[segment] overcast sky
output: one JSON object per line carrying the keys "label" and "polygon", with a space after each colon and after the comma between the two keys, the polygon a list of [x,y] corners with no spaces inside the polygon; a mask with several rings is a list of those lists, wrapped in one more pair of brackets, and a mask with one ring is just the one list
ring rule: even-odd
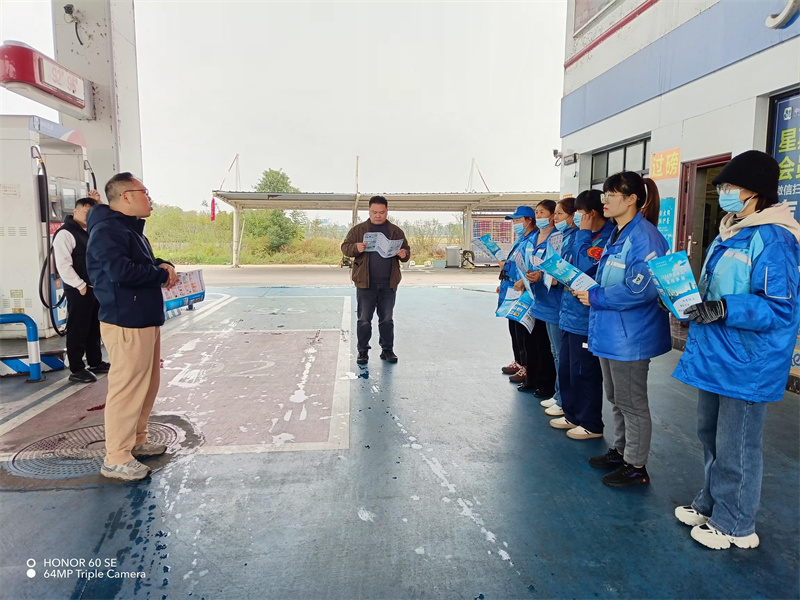
{"label": "overcast sky", "polygon": [[[518,2],[210,2],[139,0],[135,2],[142,126],[144,178],[156,201],[198,210],[219,185],[236,152],[241,156],[241,189],[252,189],[265,168],[282,168],[301,191],[354,192],[356,155],[360,156],[360,192],[465,192],[474,156],[491,191],[556,191],[559,186],[559,170],[553,166],[552,148],[559,147],[559,112],[563,75],[566,4],[565,0]],[[53,49],[50,1],[0,0],[0,38],[21,40],[52,57]],[[6,114],[35,114],[58,121],[56,112],[0,89],[0,111]],[[485,189],[475,173],[473,188]],[[234,189],[233,174],[223,187]]]}

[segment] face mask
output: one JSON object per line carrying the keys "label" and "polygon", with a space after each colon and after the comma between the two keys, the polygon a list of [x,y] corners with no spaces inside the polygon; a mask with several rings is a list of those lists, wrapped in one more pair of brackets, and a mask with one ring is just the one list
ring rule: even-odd
{"label": "face mask", "polygon": [[735,188],[723,193],[719,195],[719,204],[721,209],[727,212],[736,213],[740,212],[744,209],[746,202],[740,201],[740,190]]}
{"label": "face mask", "polygon": [[727,212],[738,213],[744,210],[748,202],[757,196],[757,193],[743,201],[739,200],[739,194],[740,190],[735,189],[728,192],[724,192],[720,195],[719,202],[721,208]]}
{"label": "face mask", "polygon": [[513,230],[515,235],[517,236],[521,236],[524,234],[525,228],[524,224],[520,223],[517,223],[513,224]]}
{"label": "face mask", "polygon": [[579,227],[582,217],[582,213],[576,211],[573,215],[574,225],[577,227]]}
{"label": "face mask", "polygon": [[550,226],[550,219],[548,218],[537,218],[536,220],[536,224],[539,229],[545,229]]}
{"label": "face mask", "polygon": [[568,222],[569,221],[565,220],[564,221],[558,222],[555,223],[555,227],[558,231],[562,232],[568,228]]}

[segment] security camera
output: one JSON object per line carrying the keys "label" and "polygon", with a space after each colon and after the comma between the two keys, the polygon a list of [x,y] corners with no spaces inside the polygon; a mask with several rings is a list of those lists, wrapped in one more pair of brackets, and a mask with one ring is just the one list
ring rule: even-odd
{"label": "security camera", "polygon": [[74,13],[74,5],[72,4],[67,4],[63,7],[65,14],[69,15],[73,15]]}
{"label": "security camera", "polygon": [[557,149],[553,149],[553,154],[554,158],[558,158],[562,157],[562,152]]}

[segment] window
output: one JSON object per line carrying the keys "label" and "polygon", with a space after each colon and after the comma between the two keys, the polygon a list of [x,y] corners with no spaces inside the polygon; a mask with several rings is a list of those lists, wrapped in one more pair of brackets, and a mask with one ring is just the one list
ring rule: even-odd
{"label": "window", "polygon": [[600,189],[608,176],[624,170],[633,171],[645,176],[649,173],[650,161],[649,151],[650,139],[645,138],[596,153],[592,155],[592,187]]}

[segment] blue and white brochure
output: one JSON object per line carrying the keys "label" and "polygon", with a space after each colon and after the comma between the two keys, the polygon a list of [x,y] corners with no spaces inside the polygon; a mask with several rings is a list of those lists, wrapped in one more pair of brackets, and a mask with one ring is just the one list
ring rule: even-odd
{"label": "blue and white brochure", "polygon": [[585,291],[597,286],[597,282],[564,259],[559,253],[553,250],[545,260],[538,265],[539,270],[540,269],[570,289],[577,291]]}
{"label": "blue and white brochure", "polygon": [[162,295],[164,299],[165,311],[169,311],[182,307],[192,305],[205,299],[205,288],[202,271],[201,269],[184,272],[178,272],[178,282],[170,289],[162,288]]}
{"label": "blue and white brochure", "polygon": [[500,246],[492,239],[490,234],[486,234],[479,237],[473,238],[472,242],[480,246],[481,246],[488,255],[493,256],[496,260],[500,261],[504,260],[504,252]]}
{"label": "blue and white brochure", "polygon": [[676,318],[682,321],[687,321],[685,310],[689,307],[702,301],[686,252],[682,251],[659,257],[646,261],[660,297],[663,302]]}
{"label": "blue and white brochure", "polygon": [[535,319],[531,314],[530,309],[533,302],[532,298],[527,291],[519,292],[511,288],[507,288],[505,292],[501,291],[501,298],[495,315],[499,317],[504,317],[522,324],[530,334],[533,329]]}

